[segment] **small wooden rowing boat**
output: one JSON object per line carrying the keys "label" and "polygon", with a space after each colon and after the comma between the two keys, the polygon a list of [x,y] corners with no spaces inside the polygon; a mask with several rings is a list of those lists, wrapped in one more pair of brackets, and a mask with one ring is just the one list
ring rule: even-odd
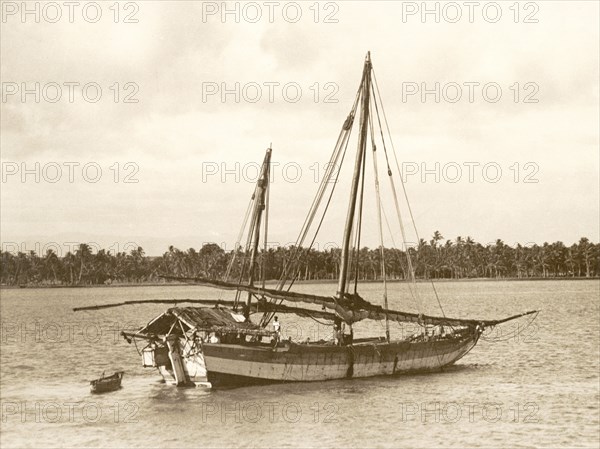
{"label": "small wooden rowing boat", "polygon": [[105,377],[103,373],[101,378],[94,380],[90,381],[91,389],[91,393],[103,393],[117,390],[121,388],[121,383],[124,373],[123,371],[119,371],[110,376]]}

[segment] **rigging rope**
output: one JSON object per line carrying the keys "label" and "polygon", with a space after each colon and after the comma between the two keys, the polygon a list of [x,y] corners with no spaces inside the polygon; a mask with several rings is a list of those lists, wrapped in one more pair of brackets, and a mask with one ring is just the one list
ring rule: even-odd
{"label": "rigging rope", "polygon": [[267,243],[268,235],[268,226],[269,210],[270,188],[270,172],[271,168],[270,165],[267,169],[267,183],[265,195],[265,210],[264,233],[264,247],[262,255],[262,288],[265,289],[266,275],[266,262],[268,247],[268,241]]}
{"label": "rigging rope", "polygon": [[364,197],[365,172],[366,164],[366,150],[362,156],[361,192],[359,202],[359,209],[356,220],[356,231],[357,229],[355,248],[356,254],[355,261],[355,265],[354,294],[357,294],[357,288],[359,273],[360,249],[360,245],[362,230],[363,199]]}
{"label": "rigging rope", "polygon": [[[320,220],[311,242],[306,251],[305,254],[308,255],[310,250],[313,246],[316,240],[319,231],[324,221],[325,216],[331,202],[335,188],[338,184],[340,170],[338,169],[331,191]],[[270,315],[266,315],[261,322],[262,325],[265,326],[269,323],[273,316],[274,316],[275,312],[270,312]],[[343,163],[347,150],[349,139],[349,135],[345,144],[340,163],[340,167]],[[298,275],[297,271],[295,275],[291,281],[286,291],[290,291],[291,288],[297,279]],[[281,304],[282,300],[277,301],[277,305]],[[298,264],[300,259],[298,257]]]}
{"label": "rigging rope", "polygon": [[[369,119],[369,124],[373,156],[374,178],[376,198],[377,210],[378,225],[380,241],[381,265],[381,273],[383,281],[384,293],[384,306],[386,310],[389,309],[388,304],[388,295],[385,262],[384,240],[383,235],[382,216],[380,191],[377,160],[376,147],[374,135],[373,124],[370,116]],[[389,321],[386,313],[385,320],[385,325],[386,339],[389,343],[390,339]]]}
{"label": "rigging rope", "polygon": [[[250,200],[243,220],[242,225],[235,242],[235,246],[232,258],[229,263],[224,277],[224,281],[227,282],[231,273],[234,264],[237,256],[239,253],[240,243],[245,229],[247,225],[247,223],[253,203],[255,198],[255,194],[253,194]],[[223,291],[220,290],[218,300],[222,299]]]}
{"label": "rigging rope", "polygon": [[[390,140],[397,170],[399,174],[404,196],[406,201],[409,213],[418,242],[420,239],[418,231],[406,189],[402,172],[400,168],[396,152],[388,122],[385,112],[375,73],[373,69],[373,76],[375,88],[377,92],[377,96],[381,105],[385,125]],[[444,317],[446,316],[441,303],[438,293],[432,280],[430,280],[438,305]]]}
{"label": "rigging rope", "polygon": [[[287,289],[288,292],[294,283],[298,276],[298,266],[300,262],[302,254],[302,246],[311,227],[324,195],[335,172],[335,178],[329,196],[324,208],[316,230],[310,245],[304,254],[308,255],[316,240],[317,236],[329,207],[340,175],[340,166],[344,159],[350,138],[359,101],[362,86],[362,82],[356,94],[355,100],[350,112],[343,125],[321,182],[306,218],[296,241],[292,255],[286,262],[282,270],[277,289],[282,290],[289,279],[289,275],[293,273],[293,277]],[[274,316],[275,311],[271,312],[265,312],[260,323],[262,326],[266,326]],[[281,301],[272,300],[273,303],[281,304]],[[337,164],[340,159],[341,154],[341,163]]]}
{"label": "rigging rope", "polygon": [[242,226],[238,234],[237,238],[235,242],[235,248],[233,252],[233,256],[229,263],[224,277],[224,281],[228,282],[233,265],[239,251],[240,244],[243,233],[247,225],[247,223],[254,199],[254,195],[252,195],[247,208],[243,221]]}
{"label": "rigging rope", "polygon": [[[307,248],[307,251],[305,252],[306,256],[312,248],[315,242],[321,227],[324,221],[325,216],[331,202],[335,189],[338,184],[340,170],[338,169],[332,188],[323,212],[310,244]],[[349,140],[349,136],[346,140],[345,146],[341,157],[340,166],[343,164],[347,150]],[[297,279],[297,274],[291,281],[287,289],[289,291]]]}
{"label": "rigging rope", "polygon": [[319,324],[323,325],[324,326],[328,326],[328,328],[331,324],[329,323],[320,321],[312,316],[313,315],[307,314],[307,316]]}
{"label": "rigging rope", "polygon": [[[361,83],[357,91],[354,102],[350,112],[343,125],[337,140],[317,193],[314,198],[306,218],[296,241],[294,255],[289,259],[293,261],[299,256],[300,248],[306,237],[319,207],[332,175],[338,165],[338,162],[342,147],[346,146],[350,136],[360,98],[363,83]],[[291,270],[289,269],[288,262],[282,271],[278,288],[282,290],[287,280],[287,276]],[[322,214],[326,214],[326,208]]]}
{"label": "rigging rope", "polygon": [[356,101],[340,132],[333,152],[327,165],[324,176],[310,208],[295,244],[294,251],[292,255],[283,268],[277,289],[282,290],[288,279],[289,274],[295,272],[300,254],[302,245],[307,236],[327,188],[332,175],[337,167],[342,148],[349,137],[353,122],[355,109],[358,102]]}
{"label": "rigging rope", "polygon": [[[411,295],[416,303],[419,313],[423,313],[422,301],[421,300],[416,283],[416,279],[409,251],[407,245],[406,233],[402,219],[400,208],[395,185],[391,169],[389,163],[385,141],[383,134],[383,130],[379,113],[379,109],[377,105],[377,101],[374,101],[375,108],[377,117],[387,166],[387,172],[390,183],[394,201],[395,208],[401,232],[402,237],[406,250],[406,254],[407,264],[410,280],[414,287],[414,295],[411,290]],[[374,96],[375,98],[375,88],[372,86]]]}
{"label": "rigging rope", "polygon": [[[366,74],[359,87],[351,111],[342,127],[323,177],[297,239],[291,256],[285,263],[277,288],[282,291],[292,274],[292,279],[287,288],[288,292],[299,275],[300,264],[304,254],[308,257],[328,209],[335,189],[335,183],[332,188],[311,244],[305,252],[302,247],[320,207],[340,156],[344,159],[359,101],[363,93]],[[386,162],[388,176],[393,196],[396,214],[405,248],[406,259],[409,278],[409,290],[416,304],[419,313],[423,314],[423,306],[417,285],[415,273],[409,248],[396,187],[389,159],[378,105],[380,105],[400,181],[414,231],[420,243],[420,239],[408,197],[405,184],[388,123],[374,70],[370,68],[375,83],[371,87],[376,114]],[[372,146],[380,242],[381,262],[381,273],[384,285],[384,302],[387,310],[388,297],[382,215],[383,213],[393,244],[396,245],[382,204],[376,157],[376,145],[372,117],[370,113],[367,119]],[[359,204],[359,210],[355,218],[351,239],[354,244],[354,250],[349,253],[349,266],[354,266],[354,291],[356,295],[359,275],[360,245],[362,231],[366,154],[366,150],[362,155],[362,168]],[[276,312],[264,313],[261,323],[265,327]],[[443,316],[445,315],[439,296],[431,278],[432,288]],[[263,256],[263,275],[267,249],[266,236]],[[389,323],[386,315],[386,335],[389,342]],[[281,303],[281,300],[272,299],[273,303]],[[345,281],[349,285],[350,279]],[[339,173],[338,169],[336,184]]]}
{"label": "rigging rope", "polygon": [[[254,234],[255,230],[255,220],[250,225],[249,229],[246,243],[244,251],[244,256],[242,261],[242,265],[240,269],[240,274],[239,278],[238,283],[241,284],[245,275],[247,267],[248,257],[248,253],[250,249],[252,238]],[[233,309],[236,310],[239,304],[239,300],[241,295],[241,291],[237,289]],[[258,204],[258,199],[256,193],[258,189],[258,185],[253,196],[254,202],[253,209],[257,209],[256,208]]]}

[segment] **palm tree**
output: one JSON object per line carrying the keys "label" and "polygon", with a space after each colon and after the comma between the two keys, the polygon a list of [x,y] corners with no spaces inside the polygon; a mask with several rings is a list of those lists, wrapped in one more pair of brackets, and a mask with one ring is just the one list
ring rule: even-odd
{"label": "palm tree", "polygon": [[59,259],[53,249],[48,249],[46,252],[43,263],[46,273],[52,273],[53,277],[53,283],[58,283],[57,274],[57,268],[59,267],[60,263]]}
{"label": "palm tree", "polygon": [[418,275],[420,269],[422,273],[424,279],[429,279],[429,268],[431,265],[431,261],[428,252],[428,246],[426,241],[421,238],[418,243],[417,248],[409,248],[408,251],[416,275]]}
{"label": "palm tree", "polygon": [[96,255],[93,260],[93,266],[92,273],[93,283],[98,284],[108,283],[112,282],[113,275],[112,274],[112,261],[113,257],[104,249],[100,249]]}
{"label": "palm tree", "polygon": [[86,268],[86,264],[91,255],[92,255],[90,246],[85,243],[81,243],[75,253],[75,256],[79,263],[79,272],[77,284],[81,284],[81,281],[84,269]]}
{"label": "palm tree", "polygon": [[566,257],[567,250],[562,242],[558,241],[550,246],[549,264],[552,268],[554,277],[561,276],[565,273],[566,261],[567,255]]}
{"label": "palm tree", "polygon": [[593,251],[593,246],[586,237],[582,237],[578,244],[578,250],[580,257],[583,261],[585,265],[586,273],[585,277],[590,277],[590,273],[591,263]]}
{"label": "palm tree", "polygon": [[222,276],[225,265],[225,252],[220,246],[214,243],[208,243],[203,245],[198,254],[199,259],[201,262],[200,266],[203,273],[208,277],[217,278]]}
{"label": "palm tree", "polygon": [[63,263],[66,270],[68,270],[69,278],[69,285],[73,285],[74,281],[73,270],[76,264],[77,259],[76,258],[71,252],[67,252],[63,259]]}
{"label": "palm tree", "polygon": [[435,274],[435,277],[439,277],[439,272],[441,268],[442,268],[444,264],[442,258],[442,252],[440,248],[438,248],[438,242],[444,238],[439,231],[435,231],[429,243],[432,250],[431,262],[433,266],[433,270]]}
{"label": "palm tree", "polygon": [[40,261],[35,251],[34,250],[30,250],[27,255],[28,262],[28,282],[32,281],[36,283],[40,283],[42,274],[41,272]]}
{"label": "palm tree", "polygon": [[130,255],[125,258],[128,260],[128,277],[136,282],[142,281],[146,274],[145,271],[145,264],[144,251],[142,247],[138,246],[137,248],[130,251]]}
{"label": "palm tree", "polygon": [[473,275],[477,276],[475,265],[475,261],[476,257],[475,252],[475,243],[471,236],[467,236],[464,243],[462,254],[465,272],[466,277],[472,277]]}
{"label": "palm tree", "polygon": [[12,284],[16,284],[16,277],[15,279],[17,265],[16,258],[11,252],[7,251],[2,251],[0,261],[1,283],[10,285]]}

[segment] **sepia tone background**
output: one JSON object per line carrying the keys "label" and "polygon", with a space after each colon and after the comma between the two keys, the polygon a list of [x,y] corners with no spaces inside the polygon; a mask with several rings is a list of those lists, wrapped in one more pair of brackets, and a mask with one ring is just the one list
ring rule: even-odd
{"label": "sepia tone background", "polygon": [[[28,252],[38,243],[91,241],[107,247],[134,241],[150,255],[160,255],[172,244],[185,249],[213,241],[231,249],[255,179],[255,168],[272,142],[275,178],[271,198],[270,241],[284,244],[293,241],[355,94],[365,53],[370,50],[399,159],[417,173],[407,177],[407,188],[422,236],[428,238],[436,229],[449,238],[468,235],[485,244],[500,237],[508,244],[562,240],[569,245],[583,236],[598,239],[598,117],[598,2],[521,2],[516,10],[501,1],[501,18],[493,23],[495,11],[477,7],[470,18],[468,7],[458,2],[462,17],[454,24],[455,11],[436,1],[427,5],[437,13],[422,15],[421,2],[300,2],[301,16],[281,2],[270,18],[268,6],[258,2],[260,17],[244,3],[198,2],[120,2],[118,18],[108,4],[101,4],[102,18],[93,24],[94,11],[75,10],[71,22],[63,5],[61,19],[51,24],[55,12],[49,9],[23,16],[20,2],[3,2],[1,45],[3,96],[1,107],[2,189],[2,241],[17,243]],[[324,229],[319,243],[340,242],[346,193],[337,196],[340,208]],[[102,96],[95,104],[85,99],[80,88],[94,82],[102,88]],[[483,97],[482,85],[497,82],[503,95],[496,103]],[[285,97],[281,86],[295,82],[302,90],[297,102]],[[406,95],[412,87],[432,89],[439,82],[441,95]],[[495,183],[481,171],[486,163],[503,170]],[[45,98],[55,95],[51,83],[62,85],[62,97],[54,104]],[[463,87],[461,100],[449,102],[454,83]],[[33,94],[21,96],[23,84],[31,90],[39,82],[39,103]],[[256,102],[251,83],[262,86],[262,98]],[[464,83],[478,83],[471,102]],[[65,83],[77,83],[72,103]],[[56,165],[62,168],[60,180],[51,183]],[[475,164],[472,183],[466,163]],[[266,83],[275,83],[272,101]],[[69,181],[68,163],[73,164],[73,182]],[[222,96],[222,89],[235,90],[239,93]],[[455,169],[457,165],[463,169],[457,182]],[[25,7],[35,11],[35,1]]]}

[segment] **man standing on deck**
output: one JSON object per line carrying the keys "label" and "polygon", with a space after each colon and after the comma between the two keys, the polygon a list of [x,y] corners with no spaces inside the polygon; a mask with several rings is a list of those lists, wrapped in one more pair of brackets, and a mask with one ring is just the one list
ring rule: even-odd
{"label": "man standing on deck", "polygon": [[281,325],[279,321],[277,316],[275,316],[274,319],[273,323],[272,323],[276,338],[276,342],[279,342],[280,340],[280,333]]}

